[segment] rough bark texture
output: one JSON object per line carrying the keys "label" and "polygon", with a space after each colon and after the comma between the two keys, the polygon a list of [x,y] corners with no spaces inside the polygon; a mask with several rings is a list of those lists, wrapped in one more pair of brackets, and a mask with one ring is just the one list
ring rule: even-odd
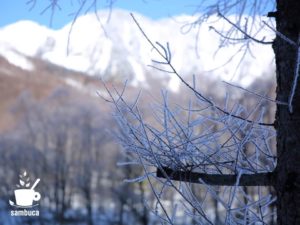
{"label": "rough bark texture", "polygon": [[[277,221],[278,225],[285,225],[300,224],[300,85],[297,80],[298,85],[296,91],[293,101],[293,113],[290,113],[287,106],[278,105],[276,115],[277,145],[278,164],[276,169],[277,175],[275,186],[277,194]],[[275,53],[277,76],[277,100],[288,102],[292,85],[294,78],[294,71],[296,60],[297,48],[293,46],[285,41],[277,35],[273,47]],[[300,31],[300,1],[294,0],[277,0],[277,10],[276,17],[277,31],[283,34],[293,41],[297,43],[298,36]]]}

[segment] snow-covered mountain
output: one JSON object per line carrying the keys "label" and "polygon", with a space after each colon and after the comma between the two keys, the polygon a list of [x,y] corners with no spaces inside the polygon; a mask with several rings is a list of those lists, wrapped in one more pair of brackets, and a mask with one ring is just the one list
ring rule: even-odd
{"label": "snow-covered mountain", "polygon": [[[83,72],[95,76],[109,76],[118,79],[128,78],[133,85],[146,85],[150,76],[158,77],[166,82],[169,87],[174,90],[178,89],[180,82],[176,76],[160,72],[148,66],[153,64],[152,59],[160,59],[143,36],[127,11],[114,9],[111,15],[106,11],[100,11],[97,16],[93,13],[79,17],[73,26],[69,24],[59,30],[53,30],[30,21],[21,21],[0,29],[0,55],[4,56],[9,62],[27,70],[33,70],[34,66],[28,57],[36,57],[73,70]],[[135,13],[134,13],[139,23],[154,43],[158,41],[162,44],[169,42],[172,55],[172,63],[182,76],[205,74],[226,80],[237,81],[245,86],[251,83],[256,77],[268,74],[274,70],[273,53],[270,45],[252,44],[251,49],[254,57],[248,52],[244,57],[241,65],[237,68],[244,51],[239,51],[241,44],[231,45],[220,49],[220,36],[208,28],[212,25],[217,28],[225,30],[230,26],[224,21],[213,23],[217,18],[213,18],[199,26],[189,24],[198,18],[190,16],[181,16],[154,21]],[[273,39],[270,30],[262,32],[261,37],[264,36],[269,40]],[[232,56],[236,56],[231,63],[225,64]]]}

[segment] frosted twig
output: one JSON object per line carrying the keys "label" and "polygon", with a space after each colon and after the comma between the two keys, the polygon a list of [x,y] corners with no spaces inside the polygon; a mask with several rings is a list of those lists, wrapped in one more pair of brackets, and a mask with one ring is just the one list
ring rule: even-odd
{"label": "frosted twig", "polygon": [[291,113],[293,113],[293,106],[292,104],[295,93],[297,86],[299,74],[300,62],[300,45],[299,47],[300,41],[300,32],[298,35],[297,46],[298,46],[297,48],[295,64],[294,75],[294,77],[292,85],[292,89],[291,89],[288,101],[289,111]]}
{"label": "frosted twig", "polygon": [[233,86],[231,87],[237,88],[249,93],[265,100],[268,101],[281,105],[286,105],[287,107],[288,103],[281,101],[279,101],[272,99],[271,98],[257,93],[249,90],[240,86],[234,84],[228,83],[230,82],[223,81],[226,85]]}
{"label": "frosted twig", "polygon": [[278,36],[279,37],[283,40],[290,44],[291,45],[295,47],[299,47],[297,46],[299,45],[292,40],[283,34],[279,32],[272,27],[267,23],[264,21],[263,22],[264,24],[274,32],[275,32]]}
{"label": "frosted twig", "polygon": [[[266,44],[268,45],[273,43],[273,41],[264,41],[264,39],[260,40],[255,38],[247,33],[247,31],[245,31],[242,29],[237,25],[231,21],[220,12],[218,12],[218,15],[222,18],[239,31],[243,34],[245,35],[245,36],[244,40],[249,39],[250,39],[260,44]],[[215,29],[214,29],[215,31],[217,30]],[[227,36],[226,38],[228,38]]]}

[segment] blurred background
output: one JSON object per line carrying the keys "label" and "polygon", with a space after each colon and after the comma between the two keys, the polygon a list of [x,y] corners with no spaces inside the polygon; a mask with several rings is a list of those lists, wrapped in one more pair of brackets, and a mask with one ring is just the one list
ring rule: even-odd
{"label": "blurred background", "polygon": [[[210,26],[226,30],[227,24],[214,17],[200,25],[194,23],[201,14],[196,1],[134,1],[99,2],[99,5],[86,5],[83,10],[78,11],[81,1],[59,3],[53,8],[47,1],[6,1],[1,3],[0,16],[0,188],[0,224],[144,224],[160,224],[151,211],[156,202],[146,181],[134,183],[123,182],[127,179],[134,178],[142,174],[142,168],[132,165],[124,167],[120,165],[127,158],[117,140],[118,127],[114,119],[113,107],[102,98],[109,97],[103,82],[111,89],[121,90],[127,80],[125,96],[128,101],[134,101],[141,89],[142,93],[139,103],[145,117],[152,115],[152,104],[161,102],[161,89],[168,90],[171,104],[187,106],[191,94],[176,76],[155,69],[153,60],[160,60],[135,24],[130,14],[132,12],[145,32],[151,40],[165,44],[169,42],[172,55],[172,63],[180,75],[190,82],[194,74],[197,80],[197,88],[222,106],[226,92],[231,98],[231,104],[240,103],[250,109],[257,104],[257,96],[243,90],[227,85],[223,80],[270,97],[274,97],[275,87],[274,63],[271,46],[252,45],[250,50],[245,53],[243,45],[224,46],[219,35]],[[14,199],[13,192],[19,180],[19,174],[25,169],[33,180],[42,179],[36,189],[42,196],[38,206],[40,217],[11,217],[9,199]],[[266,110],[266,122],[273,121],[275,107],[266,101],[264,106]],[[164,199],[171,204],[179,198],[170,190]],[[218,214],[218,204],[213,201],[208,205],[216,218]],[[194,221],[186,221],[183,213],[177,224],[192,224]],[[272,34],[266,30],[261,35],[272,38]]]}

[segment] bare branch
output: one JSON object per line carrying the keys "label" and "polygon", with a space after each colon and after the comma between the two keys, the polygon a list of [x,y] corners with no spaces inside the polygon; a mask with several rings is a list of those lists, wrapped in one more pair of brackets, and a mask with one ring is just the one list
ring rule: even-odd
{"label": "bare branch", "polygon": [[[208,185],[231,186],[236,185],[238,175],[212,174],[204,173],[200,173],[189,171],[185,171],[175,170],[165,167],[161,169],[157,169],[157,176],[162,178],[166,178],[165,173],[168,177],[168,179],[192,183],[196,183],[201,184],[200,179]],[[240,186],[272,186],[274,183],[274,172],[270,172],[266,173],[246,174],[242,174],[237,185]]]}

